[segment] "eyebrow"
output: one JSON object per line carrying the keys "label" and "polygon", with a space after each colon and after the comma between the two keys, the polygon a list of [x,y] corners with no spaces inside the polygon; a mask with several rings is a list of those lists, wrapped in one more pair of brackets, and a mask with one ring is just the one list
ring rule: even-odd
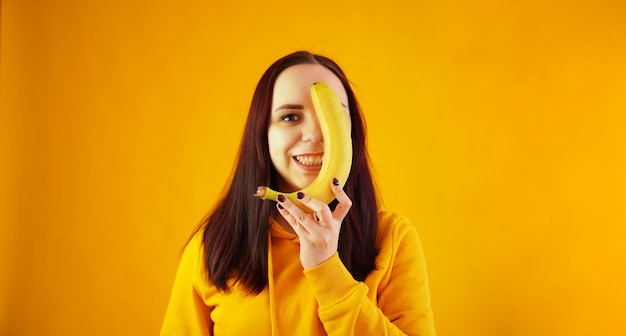
{"label": "eyebrow", "polygon": [[275,112],[284,109],[296,110],[299,109],[304,109],[304,106],[299,104],[284,104],[282,105],[281,105],[273,111]]}
{"label": "eyebrow", "polygon": [[[295,110],[304,109],[304,106],[299,104],[283,104],[276,108],[273,112],[275,112],[284,109],[288,109]],[[341,104],[344,108],[348,108],[342,101]]]}

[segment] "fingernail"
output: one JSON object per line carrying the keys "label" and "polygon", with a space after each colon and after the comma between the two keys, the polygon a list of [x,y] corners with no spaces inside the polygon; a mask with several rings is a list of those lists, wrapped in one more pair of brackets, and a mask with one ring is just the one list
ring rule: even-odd
{"label": "fingernail", "polygon": [[304,193],[300,192],[298,192],[296,196],[297,196],[297,199],[301,199],[300,200],[304,198]]}
{"label": "fingernail", "polygon": [[281,209],[285,208],[279,203],[277,203],[277,207],[280,209]]}
{"label": "fingernail", "polygon": [[281,194],[280,193],[277,197],[277,200],[280,202],[284,202],[285,200],[285,196]]}
{"label": "fingernail", "polygon": [[336,186],[340,186],[338,185],[340,184],[338,179],[337,178],[333,178],[333,179],[332,183]]}

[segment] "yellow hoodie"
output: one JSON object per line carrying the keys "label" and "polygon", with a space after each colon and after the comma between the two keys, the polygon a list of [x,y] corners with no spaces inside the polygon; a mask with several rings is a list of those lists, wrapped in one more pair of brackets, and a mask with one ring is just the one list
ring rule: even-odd
{"label": "yellow hoodie", "polygon": [[288,233],[277,223],[272,223],[270,234],[268,286],[258,295],[248,295],[246,289],[235,285],[229,293],[219,292],[207,279],[202,248],[201,233],[195,236],[187,246],[181,259],[160,335],[239,335],[249,336],[280,335],[410,335],[435,336],[425,261],[417,231],[406,218],[396,213],[381,212],[378,237],[380,252],[376,260],[377,268],[362,282],[356,281],[342,263],[337,253],[326,261],[304,272],[299,259],[299,241],[296,235]]}

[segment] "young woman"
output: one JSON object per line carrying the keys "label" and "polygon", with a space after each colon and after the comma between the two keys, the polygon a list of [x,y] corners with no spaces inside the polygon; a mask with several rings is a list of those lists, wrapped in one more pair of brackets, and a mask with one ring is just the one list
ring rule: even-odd
{"label": "young woman", "polygon": [[[404,216],[379,209],[366,149],[365,124],[347,77],[335,62],[325,57],[301,51],[283,57],[270,66],[260,79],[253,96],[234,174],[224,196],[201,224],[188,243],[182,256],[160,335],[435,335],[425,261],[416,230]],[[335,91],[349,116],[353,146],[353,161],[349,178],[342,189],[336,178],[328,182],[337,198],[328,205],[300,192],[298,196],[304,205],[314,210],[314,214],[306,213],[280,194],[276,202],[264,201],[251,196],[260,184],[284,192],[300,191],[316,178],[322,164],[324,141],[310,94],[311,84],[324,82]]]}

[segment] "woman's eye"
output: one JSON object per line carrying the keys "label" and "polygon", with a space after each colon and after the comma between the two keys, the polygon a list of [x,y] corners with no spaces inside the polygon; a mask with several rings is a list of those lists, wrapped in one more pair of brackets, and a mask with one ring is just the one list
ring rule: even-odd
{"label": "woman's eye", "polygon": [[281,117],[281,120],[283,121],[290,122],[297,121],[301,118],[298,115],[294,114],[286,114]]}

